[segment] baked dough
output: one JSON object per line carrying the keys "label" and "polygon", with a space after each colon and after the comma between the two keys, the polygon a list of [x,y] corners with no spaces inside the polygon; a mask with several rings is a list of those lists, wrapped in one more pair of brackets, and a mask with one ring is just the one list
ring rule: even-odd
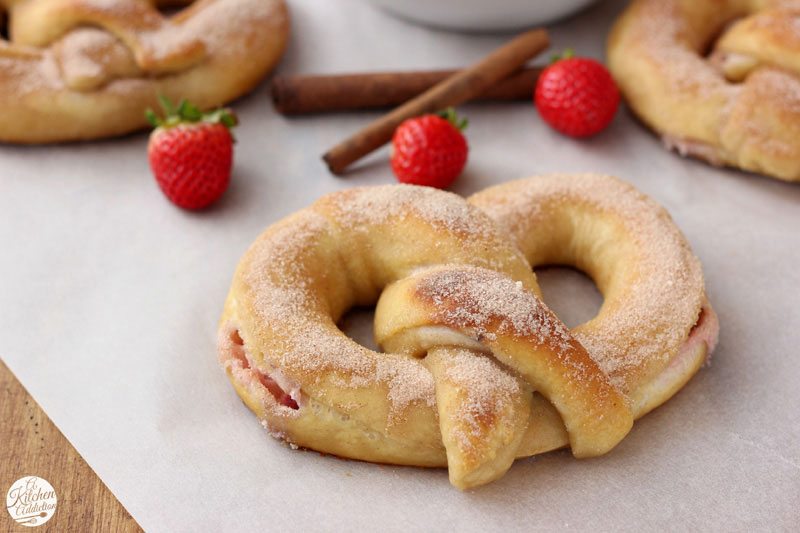
{"label": "baked dough", "polygon": [[514,242],[534,268],[546,265],[574,266],[591,277],[604,297],[604,302],[596,317],[571,331],[619,389],[628,397],[635,417],[642,416],[668,399],[700,368],[706,356],[715,346],[718,332],[717,318],[706,297],[701,264],[686,240],[665,209],[629,184],[612,177],[592,174],[571,175],[552,174],[531,179],[514,181],[486,189],[470,197],[469,202],[488,214]]}
{"label": "baked dough", "polygon": [[177,2],[165,0],[0,0],[0,9],[8,12],[10,41],[0,40],[0,140],[17,143],[42,143],[91,139],[119,135],[146,127],[144,109],[158,106],[157,95],[164,95],[174,101],[186,98],[205,109],[221,105],[250,91],[276,64],[283,52],[289,33],[288,13],[283,0],[198,0],[168,17],[157,11],[158,5],[174,6]]}
{"label": "baked dough", "polygon": [[[238,266],[218,330],[220,359],[239,395],[274,435],[298,446],[366,461],[423,466],[449,466],[451,482],[460,488],[474,487],[500,477],[516,458],[569,445],[574,455],[585,458],[607,452],[628,433],[633,419],[666,400],[696,372],[716,339],[714,316],[705,299],[700,265],[665,211],[629,186],[609,176],[542,176],[487,190],[466,202],[456,195],[424,187],[392,186],[354,189],[329,195],[269,228],[250,248]],[[598,318],[570,332],[539,298],[540,291],[525,253],[541,263],[530,243],[538,240],[554,254],[560,237],[568,251],[547,257],[588,270],[607,296]],[[374,334],[387,353],[376,353],[357,344],[339,330],[336,323],[350,307],[377,303]],[[635,313],[621,307],[627,298]],[[642,299],[648,293],[658,304]]]}
{"label": "baked dough", "polygon": [[614,25],[608,41],[608,60],[610,69],[629,105],[644,123],[661,135],[666,146],[682,154],[697,157],[716,165],[728,165],[789,181],[800,181],[800,27],[796,22],[800,16],[800,3],[786,0],[634,0]]}

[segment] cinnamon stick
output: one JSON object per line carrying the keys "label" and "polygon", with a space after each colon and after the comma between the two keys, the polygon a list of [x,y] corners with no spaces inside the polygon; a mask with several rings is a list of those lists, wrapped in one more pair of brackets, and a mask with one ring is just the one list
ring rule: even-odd
{"label": "cinnamon stick", "polygon": [[449,106],[455,106],[471,99],[482,93],[501,79],[508,76],[548,46],[550,40],[545,29],[527,31],[496,50],[474,65],[453,75],[369,125],[365,128],[336,146],[322,156],[332,173],[341,175],[349,165],[381,146],[390,140],[394,131],[400,123],[411,117],[438,111]]}
{"label": "cinnamon stick", "polygon": [[[291,115],[384,108],[399,105],[415,97],[459,71],[453,70],[437,70],[433,71],[383,72],[355,74],[275,76],[271,84],[271,93],[275,109],[285,115]],[[477,96],[477,100],[491,101],[524,100],[531,99],[541,68],[528,67],[520,70],[495,84]]]}

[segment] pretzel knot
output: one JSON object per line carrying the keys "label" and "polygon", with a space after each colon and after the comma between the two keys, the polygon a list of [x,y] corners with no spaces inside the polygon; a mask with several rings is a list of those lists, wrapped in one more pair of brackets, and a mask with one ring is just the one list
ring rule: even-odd
{"label": "pretzel knot", "polygon": [[[163,94],[173,99],[188,98],[204,108],[220,105],[250,90],[276,63],[283,51],[288,34],[288,16],[283,0],[98,0],[0,0],[0,9],[8,12],[10,41],[0,41],[0,140],[29,143],[84,139],[120,134],[145,126],[143,109],[156,104],[156,95]],[[176,6],[183,8],[169,16],[163,15],[157,8]]]}
{"label": "pretzel knot", "polygon": [[617,21],[609,39],[609,66],[633,110],[653,129],[662,134],[665,144],[683,154],[698,157],[717,165],[729,165],[790,181],[800,181],[800,9],[800,2],[789,0],[744,1],[732,0],[635,0]]}
{"label": "pretzel knot", "polygon": [[[220,323],[219,357],[239,395],[275,435],[295,445],[356,459],[395,464],[449,467],[451,483],[462,489],[481,485],[502,476],[515,459],[568,445],[577,458],[606,454],[628,433],[634,420],[672,396],[697,370],[716,341],[716,318],[705,298],[700,264],[667,214],[654,202],[613,177],[589,175],[552,175],[521,180],[487,190],[466,201],[455,195],[424,187],[394,186],[355,189],[332,194],[267,229],[245,254],[236,272]],[[598,317],[570,331],[542,301],[532,266],[553,263],[573,265],[591,274],[606,297]],[[385,352],[377,353],[352,341],[336,325],[348,308],[375,304],[375,338]]]}

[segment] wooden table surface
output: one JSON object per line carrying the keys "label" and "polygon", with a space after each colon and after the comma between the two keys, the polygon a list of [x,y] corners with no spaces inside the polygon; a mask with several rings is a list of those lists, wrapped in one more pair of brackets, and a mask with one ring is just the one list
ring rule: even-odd
{"label": "wooden table surface", "polygon": [[6,530],[10,532],[55,531],[77,532],[112,531],[116,532],[141,531],[140,527],[45,414],[7,367],[4,362],[0,361],[0,468],[0,492],[4,498],[11,485],[18,479],[32,475],[44,478],[54,487],[58,500],[55,515],[41,527],[26,527],[16,524],[6,510],[0,511],[0,531]]}

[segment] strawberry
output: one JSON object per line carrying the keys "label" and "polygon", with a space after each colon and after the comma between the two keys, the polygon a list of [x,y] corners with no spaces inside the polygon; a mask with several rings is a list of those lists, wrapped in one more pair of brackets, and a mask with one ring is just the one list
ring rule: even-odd
{"label": "strawberry", "polygon": [[572,57],[572,53],[568,50],[560,60],[559,58],[542,72],[537,82],[534,95],[535,104],[541,116],[551,127],[564,134],[575,137],[584,137],[594,135],[607,127],[614,117],[620,101],[620,95],[617,87],[607,69],[600,63],[592,59]]}
{"label": "strawberry", "polygon": [[444,189],[448,187],[461,173],[466,163],[468,151],[467,141],[461,132],[467,125],[467,121],[457,119],[454,109],[450,108],[438,115],[430,114],[409,119],[400,124],[393,136],[393,151],[391,159],[391,166],[398,180],[403,183],[422,185]]}
{"label": "strawberry", "polygon": [[161,103],[166,116],[160,120],[152,110],[147,110],[147,118],[156,129],[151,133],[148,146],[149,163],[159,187],[170,200],[179,207],[192,210],[204,208],[219,198],[227,188],[230,180],[233,152],[233,138],[229,130],[237,124],[237,117],[229,109],[218,109],[209,113],[203,113],[195,106],[183,99],[176,108],[168,99],[161,97]]}

